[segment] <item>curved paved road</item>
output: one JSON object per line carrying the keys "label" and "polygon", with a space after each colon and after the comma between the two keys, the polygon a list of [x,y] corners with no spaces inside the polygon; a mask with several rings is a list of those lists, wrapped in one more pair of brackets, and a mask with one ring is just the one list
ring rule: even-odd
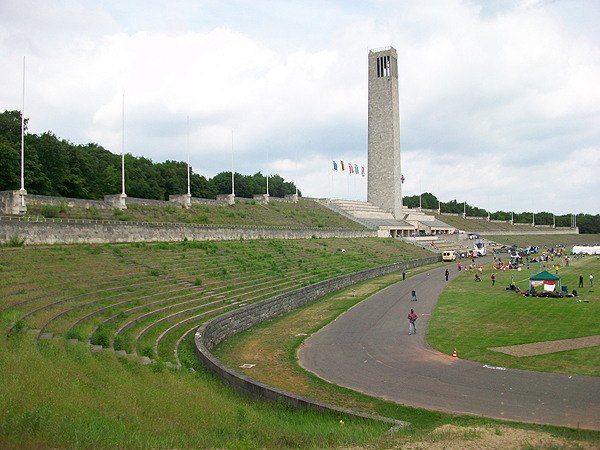
{"label": "curved paved road", "polygon": [[[425,334],[429,317],[439,296],[447,284],[444,278],[444,267],[411,277],[388,288],[361,302],[307,340],[299,353],[300,363],[305,369],[330,382],[401,404],[433,410],[478,415],[507,420],[600,430],[600,378],[554,374],[488,367],[481,363],[463,360],[453,358],[434,350],[425,343]],[[407,315],[412,307],[419,316],[416,335],[409,336]],[[450,265],[450,280],[458,275],[456,265]],[[416,288],[418,302],[411,302],[411,288]],[[482,283],[489,282],[487,276]]]}

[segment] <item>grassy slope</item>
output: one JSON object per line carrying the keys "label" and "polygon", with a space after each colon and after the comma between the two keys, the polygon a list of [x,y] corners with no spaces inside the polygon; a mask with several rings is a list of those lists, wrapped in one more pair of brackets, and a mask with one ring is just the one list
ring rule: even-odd
{"label": "grassy slope", "polygon": [[[83,343],[71,345],[62,337],[69,324],[90,311],[91,306],[77,310],[50,323],[49,330],[56,333],[54,339],[40,341],[32,347],[33,334],[23,328],[0,341],[0,448],[22,449],[37,448],[318,448],[379,442],[387,426],[377,423],[347,420],[340,424],[340,416],[290,411],[287,407],[256,402],[232,393],[198,367],[189,340],[180,351],[182,360],[198,371],[194,374],[186,370],[172,371],[161,362],[173,356],[172,346],[158,364],[145,366],[109,351],[92,355]],[[3,333],[21,315],[70,294],[82,294],[98,290],[101,307],[108,299],[105,282],[119,283],[123,293],[136,294],[133,286],[145,279],[152,282],[177,274],[179,281],[195,281],[193,271],[201,269],[217,273],[216,277],[201,275],[205,286],[234,283],[241,268],[286,279],[287,271],[298,270],[297,258],[302,258],[301,267],[308,266],[308,275],[317,280],[365,267],[426,256],[429,252],[394,240],[372,239],[310,239],[306,240],[217,242],[198,248],[190,244],[27,247],[0,250],[0,322]],[[39,326],[60,312],[59,306],[28,316],[23,325]],[[160,289],[168,289],[174,285],[171,280]],[[64,307],[76,305],[76,301],[69,301]],[[104,321],[112,312],[97,318]],[[156,270],[160,274],[156,277],[148,274]]]}
{"label": "grassy slope", "polygon": [[254,204],[250,202],[239,202],[231,206],[213,205],[195,205],[188,209],[172,205],[164,207],[135,205],[129,205],[126,211],[76,208],[47,208],[28,204],[28,216],[44,215],[67,218],[84,219],[96,219],[198,224],[214,225],[241,226],[269,226],[356,229],[365,229],[362,225],[336,213],[311,200],[300,198],[297,204],[277,201],[271,201],[268,205]]}

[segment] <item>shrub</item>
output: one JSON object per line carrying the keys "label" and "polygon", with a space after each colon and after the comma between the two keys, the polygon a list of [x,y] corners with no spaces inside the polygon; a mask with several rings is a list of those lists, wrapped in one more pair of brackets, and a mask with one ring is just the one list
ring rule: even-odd
{"label": "shrub", "polygon": [[139,356],[145,356],[149,358],[154,358],[154,351],[151,345],[147,344],[143,346],[142,347],[138,352],[137,352]]}
{"label": "shrub", "polygon": [[111,337],[111,333],[108,328],[101,324],[96,330],[93,335],[91,341],[92,345],[99,345],[106,348],[110,347]]}
{"label": "shrub", "polygon": [[126,351],[130,346],[131,342],[131,338],[125,335],[117,335],[116,337],[115,335],[113,342],[113,346],[115,351],[123,350]]}
{"label": "shrub", "polygon": [[27,325],[25,321],[21,319],[20,319],[16,321],[13,327],[13,332],[19,332],[27,328]]}
{"label": "shrub", "polygon": [[150,271],[150,275],[153,276],[159,276],[159,270],[157,269],[153,269]]}
{"label": "shrub", "polygon": [[25,242],[25,238],[21,239],[17,233],[9,238],[8,244],[8,247],[21,247],[23,246]]}
{"label": "shrub", "polygon": [[47,218],[56,218],[59,216],[60,210],[59,206],[57,205],[43,205],[42,208],[42,215]]}
{"label": "shrub", "polygon": [[195,286],[201,286],[202,284],[202,279],[200,277],[196,277],[194,283]]}
{"label": "shrub", "polygon": [[68,329],[65,335],[65,339],[76,339],[79,341],[85,341],[85,338],[82,331],[80,327],[75,327]]}

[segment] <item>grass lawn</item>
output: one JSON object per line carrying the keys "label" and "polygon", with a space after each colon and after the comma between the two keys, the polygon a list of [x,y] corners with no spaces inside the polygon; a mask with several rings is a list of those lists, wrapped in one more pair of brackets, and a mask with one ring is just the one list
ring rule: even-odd
{"label": "grass lawn", "polygon": [[568,234],[560,235],[546,234],[512,235],[493,235],[494,231],[490,229],[489,234],[482,235],[486,240],[490,240],[501,244],[510,246],[515,245],[524,248],[528,246],[538,246],[542,251],[545,248],[552,248],[558,245],[572,246],[573,245],[592,245],[600,242],[600,235],[596,234]]}
{"label": "grass lawn", "polygon": [[[474,282],[472,273],[462,275],[451,283],[440,297],[430,320],[427,333],[427,341],[434,348],[449,355],[456,347],[460,358],[478,361],[493,365],[520,369],[594,376],[600,376],[600,346],[527,357],[516,357],[492,351],[487,348],[600,335],[600,290],[590,288],[589,273],[600,274],[600,261],[593,257],[585,257],[572,263],[567,267],[560,267],[561,282],[571,290],[578,289],[579,298],[590,303],[580,302],[576,298],[566,297],[561,299],[526,297],[506,289],[513,277],[517,286],[524,290],[528,288],[529,277],[540,272],[540,264],[535,264],[520,271],[512,270],[506,272],[496,271],[496,285],[492,287],[490,277],[493,270],[491,264],[485,265],[481,283]],[[584,276],[584,289],[577,288],[580,273]]]}

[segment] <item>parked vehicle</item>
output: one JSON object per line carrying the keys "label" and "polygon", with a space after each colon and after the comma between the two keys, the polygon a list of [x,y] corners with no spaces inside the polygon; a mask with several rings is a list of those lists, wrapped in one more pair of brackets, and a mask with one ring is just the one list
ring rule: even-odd
{"label": "parked vehicle", "polygon": [[442,255],[443,259],[443,261],[455,261],[457,257],[456,252],[452,250],[447,250],[449,251],[443,251]]}

